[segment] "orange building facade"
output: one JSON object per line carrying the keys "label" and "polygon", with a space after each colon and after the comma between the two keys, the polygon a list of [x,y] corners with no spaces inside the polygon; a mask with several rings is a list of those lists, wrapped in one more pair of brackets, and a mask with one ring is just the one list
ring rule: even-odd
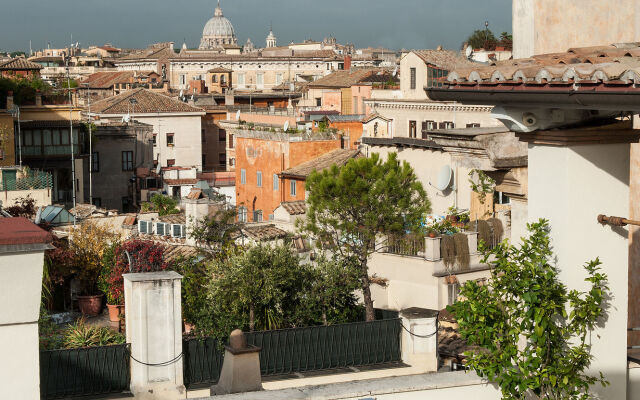
{"label": "orange building facade", "polygon": [[292,137],[278,137],[274,135],[269,137],[263,132],[255,136],[244,134],[239,137],[235,136],[236,178],[236,190],[239,221],[248,222],[260,222],[272,219],[274,211],[283,201],[304,200],[305,194],[304,181],[282,179],[277,176],[282,172],[287,169],[298,165],[341,147],[340,140],[336,139],[326,140],[305,140],[291,141]]}

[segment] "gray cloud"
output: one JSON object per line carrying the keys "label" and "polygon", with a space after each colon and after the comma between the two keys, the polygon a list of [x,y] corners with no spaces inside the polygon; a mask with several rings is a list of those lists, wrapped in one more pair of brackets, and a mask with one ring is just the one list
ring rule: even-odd
{"label": "gray cloud", "polygon": [[[352,42],[358,47],[383,46],[394,49],[407,48],[431,48],[441,45],[447,48],[458,48],[470,32],[483,27],[487,19],[493,32],[511,31],[511,0],[222,0],[223,13],[232,21],[241,45],[249,36],[257,46],[263,46],[271,21],[280,44],[311,38],[318,40],[331,34],[341,43]],[[120,47],[144,47],[152,42],[173,41],[180,45],[184,39],[190,47],[197,47],[203,26],[212,15],[215,7],[215,0],[20,0],[3,4],[0,16],[0,50],[28,50],[30,39],[34,50],[45,47],[49,41],[53,47],[63,47],[70,43],[71,35],[84,46],[109,42]]]}

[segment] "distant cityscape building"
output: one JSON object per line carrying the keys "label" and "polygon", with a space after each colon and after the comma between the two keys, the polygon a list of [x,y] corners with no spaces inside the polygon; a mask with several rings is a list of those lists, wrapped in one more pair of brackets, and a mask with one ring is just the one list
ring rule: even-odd
{"label": "distant cityscape building", "polygon": [[273,30],[271,27],[270,32],[266,39],[266,47],[268,48],[272,48],[277,47],[277,41],[276,37],[273,32]]}
{"label": "distant cityscape building", "polygon": [[218,4],[215,10],[214,17],[207,22],[203,30],[203,33],[199,49],[204,50],[208,50],[220,48],[226,45],[237,45],[237,38],[233,26],[229,20],[223,16],[223,12],[218,1]]}

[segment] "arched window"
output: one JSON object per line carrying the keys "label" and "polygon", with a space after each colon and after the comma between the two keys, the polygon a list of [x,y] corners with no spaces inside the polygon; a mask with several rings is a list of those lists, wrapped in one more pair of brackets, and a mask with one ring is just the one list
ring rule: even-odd
{"label": "arched window", "polygon": [[225,84],[226,80],[225,75],[220,75],[220,82],[221,84]]}
{"label": "arched window", "polygon": [[377,121],[374,125],[374,137],[377,137],[378,133],[378,127],[379,125]]}
{"label": "arched window", "polygon": [[215,75],[212,75],[212,83],[217,83],[217,75],[213,74]]}

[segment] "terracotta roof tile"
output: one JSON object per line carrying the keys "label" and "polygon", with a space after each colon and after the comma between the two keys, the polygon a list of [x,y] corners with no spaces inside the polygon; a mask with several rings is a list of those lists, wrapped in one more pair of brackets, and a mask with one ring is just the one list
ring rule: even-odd
{"label": "terracotta roof tile", "polygon": [[435,50],[431,49],[429,50],[414,50],[413,52],[425,62],[426,64],[449,70],[450,70],[456,67],[472,64],[458,52],[449,50]]}
{"label": "terracotta roof tile", "polygon": [[89,87],[95,89],[107,89],[111,88],[115,85],[121,83],[129,83],[134,76],[134,71],[119,71],[115,72],[100,72],[89,75],[81,84],[89,84]]}
{"label": "terracotta roof tile", "polygon": [[352,159],[362,156],[359,150],[351,150],[337,149],[311,160],[294,167],[288,169],[279,174],[282,176],[300,178],[305,178],[314,171],[320,171],[328,168],[334,165],[342,166]]}
{"label": "terracotta roof tile", "polygon": [[137,88],[112,97],[101,100],[91,105],[92,111],[99,114],[125,114],[133,112],[129,99],[134,98],[137,102],[134,109],[136,114],[154,113],[195,112],[204,112],[202,109],[193,107],[185,103],[166,95],[151,91],[144,88]]}
{"label": "terracotta roof tile", "polygon": [[272,224],[267,225],[245,226],[242,230],[245,235],[251,239],[258,241],[264,241],[273,240],[286,237],[288,233]]}
{"label": "terracotta roof tile", "polygon": [[36,244],[42,244],[52,242],[52,237],[50,233],[42,229],[24,217],[13,217],[11,218],[0,218],[0,245],[13,245]]}
{"label": "terracotta roof tile", "polygon": [[286,202],[281,203],[281,206],[291,215],[302,215],[306,213],[306,204],[304,200],[300,200],[296,201],[292,201]]}
{"label": "terracotta roof tile", "polygon": [[199,181],[196,179],[164,179],[164,182],[168,185],[178,186],[181,185],[194,185]]}
{"label": "terracotta roof tile", "polygon": [[347,88],[359,83],[383,70],[378,68],[368,68],[366,69],[356,69],[335,71],[332,73],[308,84],[308,87],[343,88]]}
{"label": "terracotta roof tile", "polygon": [[478,64],[468,64],[456,67],[447,77],[450,85],[485,84],[490,83],[545,84],[583,82],[621,83],[625,84],[640,83],[640,46],[636,44],[617,44],[619,45],[573,48],[564,53],[555,53],[536,55],[529,58],[501,61],[490,65]]}
{"label": "terracotta roof tile", "polygon": [[185,225],[186,223],[186,218],[185,214],[171,214],[173,215],[160,216],[159,219],[162,222],[173,224],[178,224]]}
{"label": "terracotta roof tile", "polygon": [[4,62],[0,64],[0,70],[39,70],[43,68],[42,65],[32,62],[22,57],[18,57]]}

